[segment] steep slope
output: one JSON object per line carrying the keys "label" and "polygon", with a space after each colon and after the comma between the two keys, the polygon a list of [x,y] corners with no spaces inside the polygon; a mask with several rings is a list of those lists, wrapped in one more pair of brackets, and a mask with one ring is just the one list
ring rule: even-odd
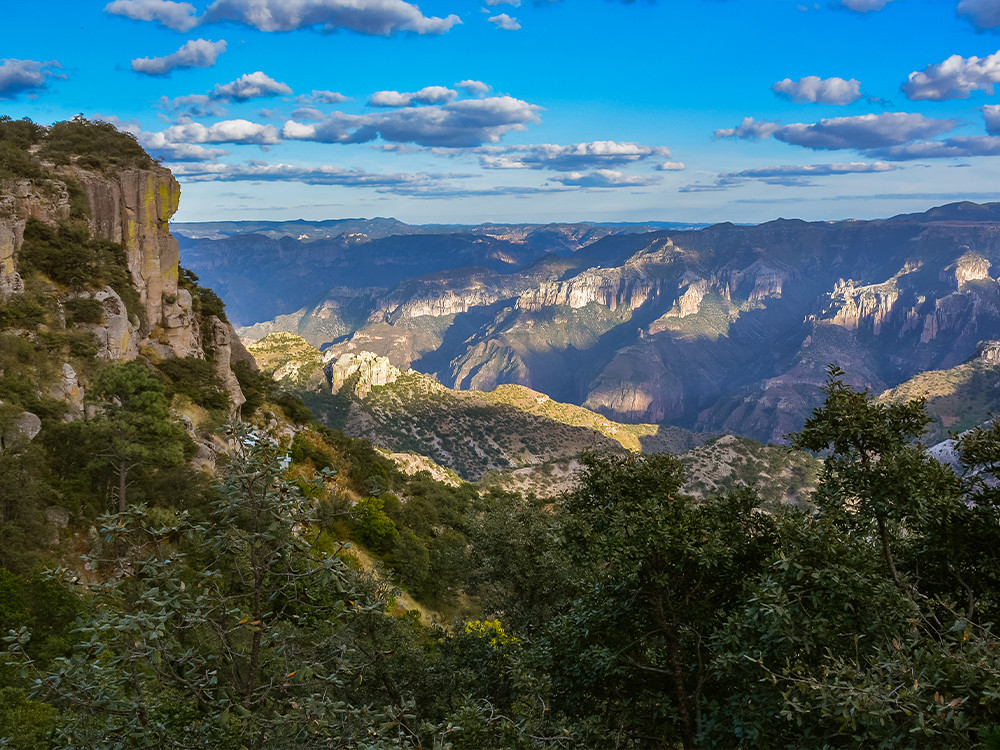
{"label": "steep slope", "polygon": [[817,462],[806,454],[731,436],[705,441],[710,437],[663,425],[618,423],[582,407],[553,400],[544,394],[516,384],[499,385],[493,391],[453,390],[414,370],[402,371],[385,358],[369,352],[346,353],[333,360],[293,334],[276,333],[248,346],[264,372],[297,391],[326,423],[395,453],[402,463],[419,466],[421,459],[451,470],[468,481],[549,496],[575,486],[581,453],[591,450],[680,453],[690,477],[685,490],[699,496],[755,483],[758,475],[764,478],[764,502],[801,501],[815,481]]}
{"label": "steep slope", "polygon": [[[852,382],[881,391],[925,370],[953,368],[974,354],[979,340],[993,338],[1000,329],[1000,228],[995,207],[959,204],[883,221],[813,222],[780,220],[757,226],[716,225],[699,231],[655,232],[607,235],[565,257],[553,252],[518,270],[456,268],[406,280],[389,291],[330,291],[321,303],[296,314],[294,330],[314,333],[311,342],[325,347],[332,358],[367,350],[389,358],[394,366],[431,374],[448,387],[488,391],[505,382],[522,385],[561,401],[579,404],[619,422],[669,423],[704,432],[733,432],[764,440],[782,440],[819,404],[827,364],[834,362],[846,370]],[[324,314],[338,325],[321,329]]]}

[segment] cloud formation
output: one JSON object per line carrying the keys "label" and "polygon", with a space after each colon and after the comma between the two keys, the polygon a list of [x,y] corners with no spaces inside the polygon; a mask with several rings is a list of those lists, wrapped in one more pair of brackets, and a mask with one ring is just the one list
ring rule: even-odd
{"label": "cloud formation", "polygon": [[3,59],[0,63],[0,100],[12,99],[25,92],[36,92],[46,89],[49,78],[66,78],[65,74],[57,72],[63,67],[56,60],[44,62],[31,60]]}
{"label": "cloud formation", "polygon": [[843,105],[851,104],[861,98],[860,83],[857,79],[846,80],[839,77],[834,77],[823,79],[817,76],[807,76],[797,81],[787,78],[772,85],[772,89],[777,95],[786,97],[796,102],[804,102]]}
{"label": "cloud formation", "polygon": [[758,140],[769,137],[783,126],[779,123],[770,121],[758,121],[749,116],[744,118],[738,127],[726,129],[718,129],[714,131],[714,139],[731,138],[743,140]]}
{"label": "cloud formation", "polygon": [[512,130],[525,130],[527,124],[539,121],[539,107],[509,96],[453,101],[445,104],[403,108],[384,113],[369,115],[352,115],[336,112],[314,125],[288,120],[281,131],[286,139],[315,141],[329,143],[365,143],[380,137],[386,141],[397,143],[412,143],[424,146],[450,148],[473,147],[496,142],[506,133]]}
{"label": "cloud formation", "polygon": [[423,104],[436,104],[449,102],[457,97],[457,91],[441,86],[428,86],[416,92],[401,92],[389,90],[375,92],[370,98],[368,105],[375,107],[407,107],[416,103]]}
{"label": "cloud formation", "polygon": [[243,119],[234,119],[217,122],[207,126],[201,123],[191,122],[178,123],[161,132],[165,143],[173,144],[184,143],[217,143],[248,144],[265,146],[280,143],[279,132],[275,126],[256,123]]}
{"label": "cloud formation", "polygon": [[441,34],[462,21],[454,13],[444,18],[424,16],[416,5],[400,0],[290,0],[215,0],[201,19],[202,23],[233,21],[245,24],[266,32],[288,31],[319,26],[328,33],[343,28],[365,34],[386,36],[405,31],[421,34]]}
{"label": "cloud formation", "polygon": [[487,21],[495,25],[500,29],[508,31],[513,31],[520,30],[522,27],[516,18],[512,17],[505,13],[503,13],[488,18]]}
{"label": "cloud formation", "polygon": [[104,7],[104,12],[143,21],[155,21],[175,31],[188,31],[200,23],[196,17],[196,9],[192,4],[185,2],[175,2],[171,0],[115,0]]}
{"label": "cloud formation", "polygon": [[205,68],[213,66],[221,54],[226,51],[227,44],[226,40],[214,41],[202,39],[188,41],[175,52],[164,57],[132,59],[131,64],[132,70],[138,73],[154,76],[166,75],[178,68]]}
{"label": "cloud formation", "polygon": [[921,71],[911,73],[902,88],[907,97],[912,100],[925,100],[940,101],[957,98],[968,98],[973,91],[981,90],[992,96],[994,92],[994,84],[1000,83],[1000,51],[981,58],[975,56],[964,58],[957,54],[952,55],[942,62],[929,66]]}
{"label": "cloud formation", "polygon": [[876,157],[896,161],[941,158],[963,158],[1000,155],[1000,136],[988,135],[986,136],[954,137],[936,141],[921,141],[880,149],[872,150],[866,153]]}
{"label": "cloud formation", "polygon": [[995,0],[960,0],[957,9],[957,15],[964,17],[977,28],[995,28],[1000,26],[1000,7]]}
{"label": "cloud formation", "polygon": [[455,86],[465,91],[470,95],[475,96],[483,96],[490,92],[492,87],[482,81],[468,79],[460,81]]}
{"label": "cloud formation", "polygon": [[959,121],[929,118],[921,114],[893,112],[887,113],[823,119],[814,124],[798,123],[783,125],[772,122],[754,122],[752,118],[745,118],[739,127],[714,131],[717,138],[759,139],[770,136],[787,143],[817,150],[835,150],[846,149],[867,150],[891,147],[917,140],[931,138],[953,129]]}
{"label": "cloud formation", "polygon": [[378,174],[355,169],[345,169],[330,165],[304,166],[281,163],[271,164],[260,161],[251,161],[240,165],[202,164],[177,167],[173,170],[178,177],[192,181],[221,181],[226,182],[249,181],[293,181],[313,185],[335,185],[355,187],[388,187],[425,185],[428,181],[428,176],[413,174]]}
{"label": "cloud formation", "polygon": [[810,186],[814,184],[812,177],[834,176],[894,171],[899,168],[887,162],[878,161],[873,163],[857,162],[825,164],[771,166],[719,174],[713,183],[688,185],[680,189],[681,192],[702,192],[723,190],[743,185],[750,181],[759,181],[768,184],[786,186]]}
{"label": "cloud formation", "polygon": [[625,175],[621,171],[606,169],[599,169],[588,173],[572,172],[564,177],[556,178],[556,181],[568,186],[590,188],[613,188],[646,186],[657,184],[662,180],[655,177],[646,177]]}
{"label": "cloud formation", "polygon": [[349,100],[350,98],[338,92],[326,90],[313,90],[310,94],[297,96],[296,102],[302,104],[314,103],[321,104],[335,104],[344,102]]}
{"label": "cloud formation", "polygon": [[490,169],[541,169],[562,172],[576,172],[589,169],[605,169],[629,164],[655,156],[670,158],[670,150],[664,147],[653,147],[631,142],[596,141],[567,145],[544,144],[499,148],[484,148],[480,157],[481,166]]}
{"label": "cloud formation", "polygon": [[485,4],[489,6],[510,5],[516,7],[520,7],[521,3],[521,0],[485,0]]}
{"label": "cloud formation", "polygon": [[292,90],[287,84],[274,80],[261,71],[257,71],[249,74],[245,74],[236,80],[224,85],[216,85],[209,97],[216,100],[232,100],[245,101],[249,99],[292,94]]}

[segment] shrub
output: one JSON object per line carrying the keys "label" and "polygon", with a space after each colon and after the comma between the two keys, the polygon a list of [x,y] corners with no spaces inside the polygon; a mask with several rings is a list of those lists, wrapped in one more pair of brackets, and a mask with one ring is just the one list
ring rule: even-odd
{"label": "shrub", "polygon": [[102,323],[104,318],[104,310],[103,305],[99,300],[87,297],[78,297],[69,299],[64,302],[64,308],[69,322],[87,324],[93,324],[98,325]]}
{"label": "shrub", "polygon": [[183,394],[202,407],[211,410],[227,410],[229,406],[229,399],[215,371],[213,363],[202,359],[190,358],[174,358],[164,360],[157,364],[157,369],[167,377],[169,395]]}
{"label": "shrub", "polygon": [[146,169],[154,166],[155,162],[145,151],[133,135],[120,131],[110,123],[90,121],[80,115],[71,120],[57,123],[50,127],[40,155],[58,164],[69,164],[75,156],[79,165],[88,169],[101,170],[123,167]]}

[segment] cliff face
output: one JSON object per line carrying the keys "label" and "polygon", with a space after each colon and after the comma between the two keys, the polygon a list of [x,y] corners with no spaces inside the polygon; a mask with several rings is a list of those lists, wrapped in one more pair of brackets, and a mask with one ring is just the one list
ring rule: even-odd
{"label": "cliff face", "polygon": [[204,337],[191,293],[178,285],[179,263],[178,245],[167,224],[178,208],[181,188],[168,169],[158,167],[97,172],[71,166],[55,169],[53,179],[0,181],[0,300],[25,291],[17,263],[28,221],[34,219],[55,227],[71,219],[70,185],[78,185],[87,202],[87,221],[92,237],[120,244],[124,249],[128,270],[141,304],[142,315],[129,315],[121,296],[109,287],[69,292],[62,303],[79,297],[99,301],[103,312],[101,322],[77,324],[77,328],[92,333],[97,340],[99,360],[132,360],[144,351],[157,358],[188,357],[204,359],[208,348],[235,410],[245,401],[230,365],[233,360],[253,361],[243,348],[230,325],[215,318],[209,318],[210,329]]}

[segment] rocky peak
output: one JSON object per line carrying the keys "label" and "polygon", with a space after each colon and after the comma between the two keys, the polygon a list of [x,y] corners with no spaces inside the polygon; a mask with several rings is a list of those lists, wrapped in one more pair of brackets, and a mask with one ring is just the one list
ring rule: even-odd
{"label": "rocky peak", "polygon": [[365,398],[373,386],[382,386],[394,382],[403,374],[401,370],[391,365],[389,359],[367,351],[356,353],[344,353],[335,360],[329,360],[323,368],[333,394],[338,393],[348,379],[359,372],[359,378],[354,390],[358,397]]}

